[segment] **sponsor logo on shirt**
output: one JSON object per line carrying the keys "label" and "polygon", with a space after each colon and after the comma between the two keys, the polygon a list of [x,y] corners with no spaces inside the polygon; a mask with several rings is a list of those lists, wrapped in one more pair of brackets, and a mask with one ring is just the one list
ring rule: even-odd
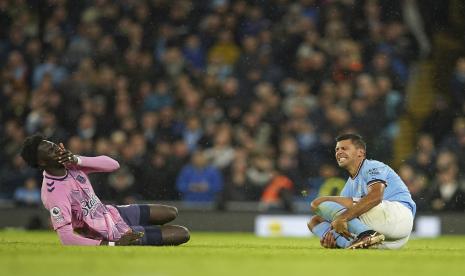
{"label": "sponsor logo on shirt", "polygon": [[59,207],[56,206],[51,209],[50,208],[50,213],[53,220],[58,223],[64,221],[64,218]]}
{"label": "sponsor logo on shirt", "polygon": [[94,213],[100,203],[100,201],[95,194],[93,194],[90,199],[81,201],[81,205],[82,211],[84,216]]}

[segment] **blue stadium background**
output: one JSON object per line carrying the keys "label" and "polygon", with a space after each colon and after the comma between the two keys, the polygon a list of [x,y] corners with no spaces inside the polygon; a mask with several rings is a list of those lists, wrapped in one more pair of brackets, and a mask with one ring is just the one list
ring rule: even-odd
{"label": "blue stadium background", "polygon": [[206,202],[222,210],[229,202],[259,202],[260,211],[295,212],[294,203],[309,201],[317,195],[337,195],[347,176],[337,168],[333,157],[335,136],[347,132],[359,132],[368,142],[368,156],[387,163],[397,170],[408,186],[421,211],[444,212],[465,212],[465,206],[465,36],[465,8],[461,1],[313,0],[236,1],[222,0],[198,1],[175,0],[69,1],[63,0],[0,1],[0,202],[26,206],[40,206],[41,173],[27,167],[18,155],[23,139],[30,134],[41,132],[55,142],[63,142],[73,153],[90,156],[105,154],[118,160],[123,168],[109,175],[93,175],[91,180],[99,197],[105,201],[121,204],[146,201]]}

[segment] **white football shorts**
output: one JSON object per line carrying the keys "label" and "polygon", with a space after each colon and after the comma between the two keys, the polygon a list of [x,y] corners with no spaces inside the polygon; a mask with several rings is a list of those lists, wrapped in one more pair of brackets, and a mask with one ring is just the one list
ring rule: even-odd
{"label": "white football shorts", "polygon": [[382,244],[376,247],[382,249],[396,249],[400,248],[407,243],[413,227],[413,221],[414,219],[411,210],[401,203],[396,201],[391,201],[383,200],[381,203],[359,217],[363,223],[371,227],[376,231],[383,234],[386,239]]}

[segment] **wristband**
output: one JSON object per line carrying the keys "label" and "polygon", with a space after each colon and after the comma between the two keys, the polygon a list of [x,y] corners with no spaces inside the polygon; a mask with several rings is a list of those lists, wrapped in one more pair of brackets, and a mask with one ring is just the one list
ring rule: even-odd
{"label": "wristband", "polygon": [[81,157],[80,159],[79,156],[75,156],[77,160],[77,165],[81,165],[82,163]]}
{"label": "wristband", "polygon": [[115,246],[115,242],[113,242],[109,241],[108,244],[108,246]]}

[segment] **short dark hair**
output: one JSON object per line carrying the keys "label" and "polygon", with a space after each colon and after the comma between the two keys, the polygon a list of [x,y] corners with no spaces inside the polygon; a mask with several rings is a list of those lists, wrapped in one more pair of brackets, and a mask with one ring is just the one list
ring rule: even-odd
{"label": "short dark hair", "polygon": [[28,137],[24,140],[20,155],[24,160],[30,167],[37,168],[39,167],[38,162],[38,147],[40,143],[46,139],[43,135],[39,134],[35,134]]}
{"label": "short dark hair", "polygon": [[357,148],[361,148],[365,150],[366,152],[366,143],[363,139],[361,135],[356,134],[352,133],[347,133],[349,134],[344,134],[337,136],[335,140],[338,142],[344,140],[351,140],[351,141]]}

